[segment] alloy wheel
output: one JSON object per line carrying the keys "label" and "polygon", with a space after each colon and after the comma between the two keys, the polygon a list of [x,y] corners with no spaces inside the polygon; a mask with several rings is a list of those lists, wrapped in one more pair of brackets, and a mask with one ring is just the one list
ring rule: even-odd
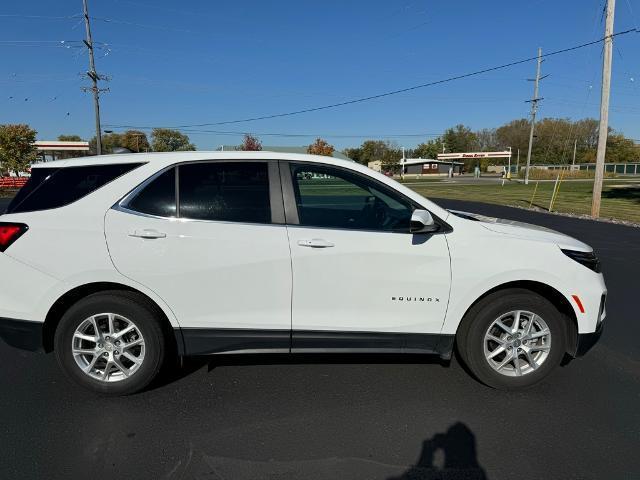
{"label": "alloy wheel", "polygon": [[538,369],[548,358],[551,346],[551,332],[546,322],[538,315],[532,312],[521,310],[516,310],[504,314],[493,321],[487,330],[484,337],[484,354],[487,361],[492,368],[499,373],[506,376],[521,376],[529,374]]}
{"label": "alloy wheel", "polygon": [[132,320],[114,313],[102,313],[91,316],[82,321],[73,334],[72,345],[73,358],[80,369],[90,377],[101,382],[116,382],[124,380],[136,373],[143,363],[145,356],[145,341],[139,329]]}

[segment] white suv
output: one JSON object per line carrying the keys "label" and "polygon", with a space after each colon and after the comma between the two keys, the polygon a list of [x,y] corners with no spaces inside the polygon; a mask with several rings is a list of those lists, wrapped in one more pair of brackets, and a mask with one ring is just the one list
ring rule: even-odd
{"label": "white suv", "polygon": [[64,371],[82,385],[106,394],[128,394],[148,386],[169,356],[270,352],[397,352],[436,354],[448,360],[455,346],[462,361],[479,380],[495,388],[519,388],[538,382],[560,363],[564,355],[578,356],[594,344],[601,332],[606,289],[597,258],[589,246],[568,236],[538,227],[445,210],[387,177],[355,163],[317,156],[262,152],[157,153],[90,157],[34,165],[29,183],[19,191],[0,220],[0,335],[11,345],[33,350],[54,351]]}

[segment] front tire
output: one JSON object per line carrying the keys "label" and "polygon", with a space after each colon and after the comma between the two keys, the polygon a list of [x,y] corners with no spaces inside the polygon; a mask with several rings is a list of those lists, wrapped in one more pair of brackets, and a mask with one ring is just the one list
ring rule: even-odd
{"label": "front tire", "polygon": [[510,289],[493,293],[484,298],[471,308],[463,320],[457,336],[457,348],[463,362],[475,377],[485,384],[497,389],[514,390],[531,386],[541,381],[559,365],[566,351],[566,337],[565,318],[552,303],[536,293],[522,289]]}
{"label": "front tire", "polygon": [[144,389],[158,374],[165,358],[166,346],[157,311],[144,297],[132,292],[110,291],[90,295],[76,303],[64,314],[55,332],[54,345],[57,359],[64,372],[73,380],[84,387],[104,395],[128,395]]}

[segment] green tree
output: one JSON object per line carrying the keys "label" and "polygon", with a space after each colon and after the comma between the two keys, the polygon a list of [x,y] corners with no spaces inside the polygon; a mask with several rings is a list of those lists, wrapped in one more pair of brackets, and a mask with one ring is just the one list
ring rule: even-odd
{"label": "green tree", "polygon": [[332,156],[334,151],[335,150],[333,146],[323,139],[317,138],[314,143],[308,146],[307,153],[316,155],[327,156]]}
{"label": "green tree", "polygon": [[418,144],[417,147],[410,152],[410,156],[416,158],[433,159],[437,159],[437,155],[443,151],[443,144],[442,139],[439,137],[435,139],[431,139],[426,142]]}
{"label": "green tree", "polygon": [[[122,135],[117,133],[112,133],[108,134],[102,135],[101,140],[102,150],[102,154],[108,154],[113,153],[113,150],[118,147],[123,147]],[[96,155],[97,150],[96,145],[96,138],[95,136],[89,141],[90,147],[90,151],[92,155]]]}
{"label": "green tree", "polygon": [[357,163],[366,165],[367,164],[363,162],[361,158],[362,152],[361,148],[357,147],[353,148],[347,148],[343,149],[342,153],[346,156],[351,159]]}
{"label": "green tree", "polygon": [[617,163],[628,162],[636,162],[640,161],[640,149],[633,140],[627,138],[623,135],[618,133],[612,133],[608,135],[607,142],[607,147],[605,159],[606,162],[613,162]]}
{"label": "green tree", "polygon": [[191,144],[188,136],[176,130],[170,129],[154,128],[151,135],[153,151],[161,152],[176,151],[185,151],[196,150],[195,144]]}
{"label": "green tree", "polygon": [[25,124],[8,124],[6,125],[0,125],[0,165],[3,172],[12,172],[16,174],[27,171],[30,166],[37,158],[36,148],[34,144],[37,132]]}
{"label": "green tree", "polygon": [[132,152],[145,152],[150,150],[150,146],[147,137],[145,133],[138,130],[126,130],[121,136],[121,145],[119,146],[126,148]]}
{"label": "green tree", "polygon": [[391,143],[379,140],[365,140],[361,146],[361,158],[364,164],[374,161],[385,161],[390,156]]}
{"label": "green tree", "polygon": [[461,124],[459,124],[454,127],[446,130],[443,136],[443,140],[445,144],[447,152],[467,152],[472,151],[476,148],[478,141],[476,134],[468,127]]}
{"label": "green tree", "polygon": [[77,135],[64,135],[64,134],[58,136],[58,141],[67,141],[78,142],[83,141],[81,137]]}
{"label": "green tree", "polygon": [[[342,151],[344,154],[358,163],[365,165],[374,161],[381,161],[383,167],[390,171],[394,171],[399,169],[399,162],[402,155],[401,150],[396,144],[388,141],[376,140],[365,140],[360,147],[354,148],[348,148]],[[398,164],[397,169],[395,164]]]}

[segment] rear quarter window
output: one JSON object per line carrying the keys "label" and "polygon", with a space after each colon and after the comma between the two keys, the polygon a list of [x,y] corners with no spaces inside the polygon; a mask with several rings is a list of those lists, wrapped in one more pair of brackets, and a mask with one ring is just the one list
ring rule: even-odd
{"label": "rear quarter window", "polygon": [[33,168],[31,177],[24,187],[15,196],[7,208],[6,213],[13,213],[28,212],[52,209],[68,205],[97,190],[106,184],[126,173],[142,165],[142,163],[98,165],[58,168]]}

